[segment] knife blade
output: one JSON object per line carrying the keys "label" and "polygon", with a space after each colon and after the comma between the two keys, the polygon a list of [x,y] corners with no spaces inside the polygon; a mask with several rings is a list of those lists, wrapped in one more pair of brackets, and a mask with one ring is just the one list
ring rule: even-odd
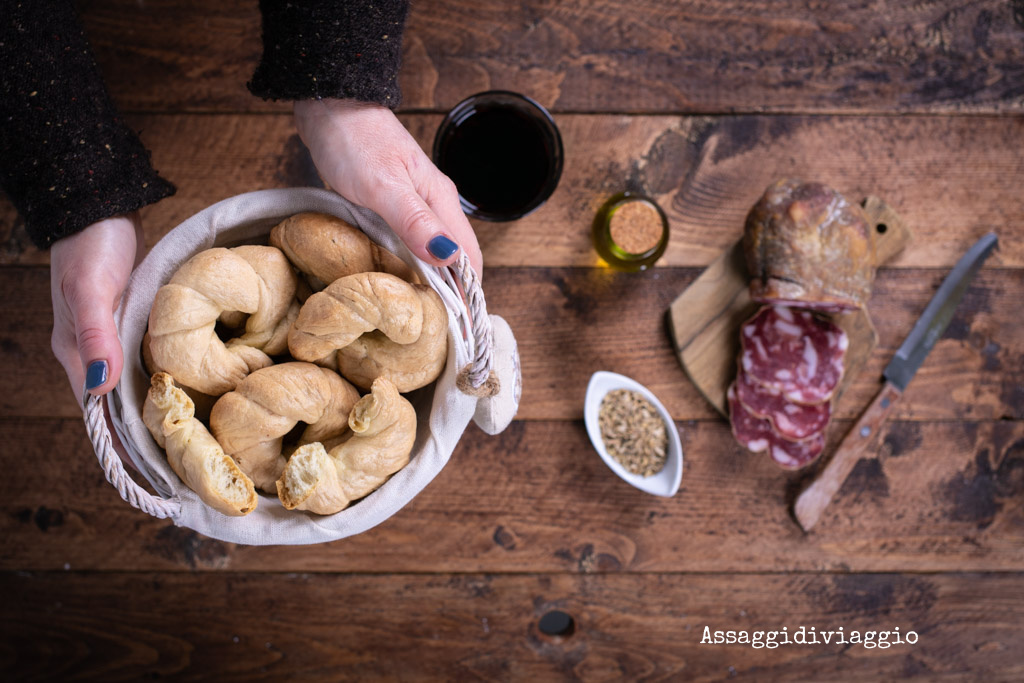
{"label": "knife blade", "polygon": [[814,526],[863,453],[873,442],[895,401],[900,397],[928,354],[945,331],[957,307],[985,260],[998,245],[996,233],[988,233],[976,242],[960,259],[935,293],[922,314],[883,372],[883,385],[875,397],[840,443],[832,458],[811,483],[795,499],[793,512],[798,523],[806,533]]}

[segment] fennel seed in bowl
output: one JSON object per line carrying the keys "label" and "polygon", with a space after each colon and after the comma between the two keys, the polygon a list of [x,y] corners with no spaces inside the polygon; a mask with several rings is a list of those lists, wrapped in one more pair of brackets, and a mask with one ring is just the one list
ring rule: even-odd
{"label": "fennel seed in bowl", "polygon": [[598,419],[601,435],[606,451],[629,472],[647,477],[656,474],[662,470],[666,463],[668,443],[668,436],[665,422],[653,404],[638,392],[625,389],[617,389],[606,394],[600,405]]}

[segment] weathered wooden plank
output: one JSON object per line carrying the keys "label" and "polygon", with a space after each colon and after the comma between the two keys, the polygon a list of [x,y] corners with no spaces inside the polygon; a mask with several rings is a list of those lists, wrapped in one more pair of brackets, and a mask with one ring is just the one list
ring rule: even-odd
{"label": "weathered wooden plank", "polygon": [[0,385],[0,415],[9,416],[27,415],[76,417],[81,413],[62,367],[54,356],[51,347],[51,337],[53,325],[53,309],[50,293],[49,269],[36,267],[1,267],[0,272],[0,363],[8,364]]}
{"label": "weathered wooden plank", "polygon": [[[319,681],[580,680],[710,681],[736,677],[757,680],[931,681],[1017,680],[1024,676],[1019,650],[1024,640],[1024,577],[1018,574],[776,576],[772,575],[521,576],[463,575],[413,576],[335,575],[252,575],[82,574],[3,574],[0,671],[7,680],[141,680],[154,678],[274,681],[282,679]],[[546,636],[539,628],[541,617],[557,609],[572,617],[571,633]],[[743,644],[713,644],[714,631],[729,632]]]}
{"label": "weathered wooden plank", "polygon": [[[805,535],[790,516],[789,507],[806,473],[788,473],[765,457],[749,455],[735,443],[724,421],[677,421],[685,453],[682,488],[671,500],[644,494],[615,477],[594,452],[580,421],[516,422],[501,436],[490,437],[470,427],[446,468],[409,506],[367,533],[330,544],[306,547],[242,547],[213,540],[131,509],[104,480],[80,422],[46,419],[0,420],[0,438],[7,446],[0,457],[6,476],[0,482],[0,570],[211,570],[293,572],[358,571],[377,573],[470,572],[629,572],[884,571],[1024,571],[1024,476],[1024,423],[1017,421],[969,422],[890,422],[876,451],[883,457],[859,463],[811,535]],[[832,443],[850,423],[841,420],[829,433]]]}
{"label": "weathered wooden plank", "polygon": [[[583,1],[510,3],[499,0],[457,0],[413,5],[406,31],[400,80],[406,108],[444,110],[471,93],[492,88],[524,91],[558,111],[687,112],[737,112],[1020,111],[1024,105],[1024,53],[1012,3],[1000,0],[858,3],[755,2],[744,0],[711,3],[656,0],[592,3]],[[80,2],[85,25],[116,100],[128,110],[280,111],[283,106],[254,98],[244,87],[260,57],[260,18],[255,4],[241,0],[211,4],[189,0],[155,3],[117,2]]]}
{"label": "weathered wooden plank", "polygon": [[[827,182],[856,200],[875,193],[897,209],[914,234],[914,242],[894,264],[900,266],[949,267],[978,236],[994,228],[1003,236],[1001,250],[990,259],[993,265],[1024,267],[1024,206],[1019,180],[1024,176],[1024,156],[1018,153],[1024,134],[1024,117],[715,117],[558,115],[566,150],[566,162],[561,184],[547,204],[531,215],[511,223],[474,222],[487,266],[593,266],[600,263],[591,245],[591,223],[598,208],[611,195],[624,189],[641,190],[656,198],[670,217],[671,237],[662,266],[707,266],[740,237],[747,212],[769,184],[780,177],[794,176]],[[131,119],[152,151],[155,167],[178,186],[178,194],[143,211],[147,244],[151,245],[187,217],[224,198],[257,189],[318,184],[316,172],[288,116],[209,116],[151,115]],[[0,263],[44,263],[47,257],[31,247],[9,203],[0,207]],[[439,116],[410,114],[401,118],[423,146],[429,150]]]}
{"label": "weathered wooden plank", "polygon": [[[677,420],[701,419],[718,417],[685,375],[673,350],[664,315],[674,298],[696,277],[696,269],[661,268],[641,274],[622,274],[603,269],[502,268],[490,271],[485,282],[489,311],[506,317],[517,337],[523,374],[523,397],[518,415],[520,419],[581,419],[585,388],[593,371],[609,370],[632,376],[655,392]],[[1024,297],[1024,269],[984,269],[973,283],[950,326],[895,409],[896,419],[921,420],[1024,418],[1024,324],[1019,303]],[[78,406],[61,368],[50,352],[52,318],[47,269],[30,267],[0,267],[0,360],[7,368],[6,390],[0,393],[0,411],[7,415],[78,417]],[[879,334],[879,345],[836,406],[838,417],[853,418],[878,390],[880,374],[944,277],[946,270],[896,269],[880,272],[868,310]]]}

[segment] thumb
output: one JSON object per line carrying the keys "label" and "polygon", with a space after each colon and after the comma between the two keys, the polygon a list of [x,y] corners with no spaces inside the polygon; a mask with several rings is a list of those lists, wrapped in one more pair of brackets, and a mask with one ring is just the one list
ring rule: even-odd
{"label": "thumb", "polygon": [[86,390],[95,395],[101,395],[108,392],[117,384],[123,365],[123,353],[114,320],[112,309],[102,303],[103,299],[99,297],[80,298],[79,302],[69,302],[75,323],[75,337],[82,368],[85,374],[84,383]]}

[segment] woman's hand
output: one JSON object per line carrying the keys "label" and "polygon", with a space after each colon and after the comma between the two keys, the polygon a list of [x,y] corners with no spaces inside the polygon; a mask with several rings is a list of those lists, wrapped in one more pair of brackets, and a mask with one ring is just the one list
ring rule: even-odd
{"label": "woman's hand", "polygon": [[64,368],[74,393],[81,405],[83,385],[91,394],[101,395],[110,391],[119,380],[123,364],[123,354],[113,316],[135,263],[137,245],[141,240],[141,225],[137,213],[102,220],[89,226],[80,232],[61,239],[50,248],[51,292],[54,315],[54,324],[51,342],[53,352]]}
{"label": "woman's hand", "polygon": [[346,198],[379,214],[420,259],[438,266],[447,265],[454,261],[460,248],[465,251],[477,275],[482,275],[482,255],[473,229],[462,210],[455,185],[431,161],[413,138],[390,110],[382,106],[347,100],[308,100],[296,102],[294,108],[296,126],[319,172],[330,187]]}

